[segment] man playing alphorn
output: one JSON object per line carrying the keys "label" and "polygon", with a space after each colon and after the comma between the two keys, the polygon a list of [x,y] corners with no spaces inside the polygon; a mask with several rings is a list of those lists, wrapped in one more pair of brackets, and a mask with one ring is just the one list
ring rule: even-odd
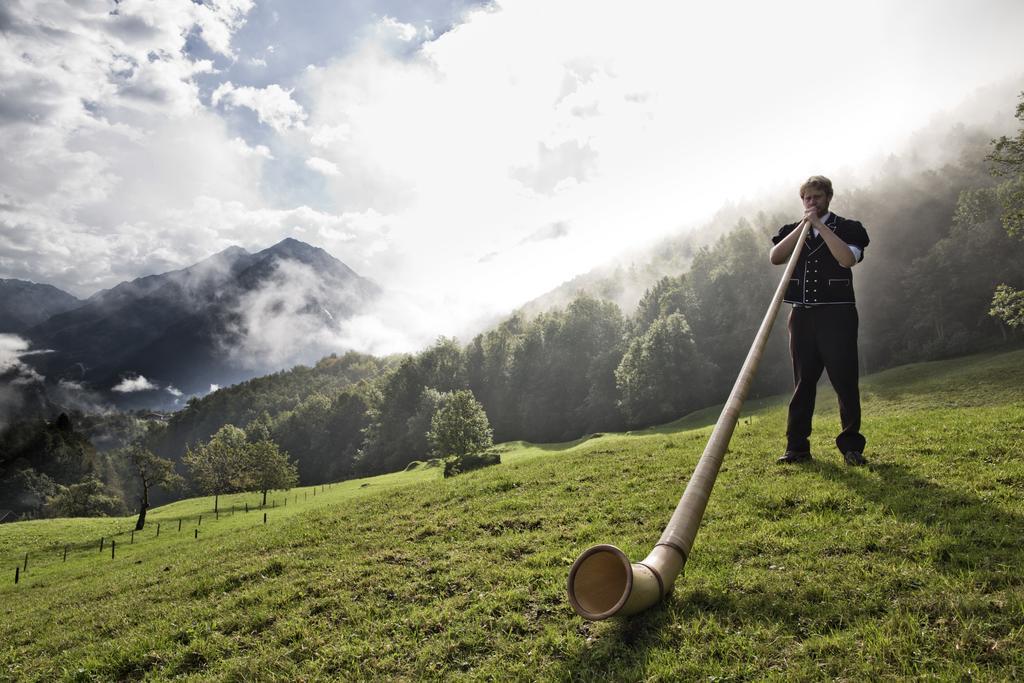
{"label": "man playing alphorn", "polygon": [[[833,194],[831,180],[816,174],[799,187],[806,219],[812,225],[783,299],[793,306],[788,325],[795,386],[788,413],[786,451],[777,461],[781,463],[799,463],[811,460],[809,439],[815,403],[817,383],[824,369],[838,397],[842,430],[835,441],[848,466],[866,465],[863,453],[866,441],[860,431],[861,415],[857,342],[858,316],[855,304],[852,267],[862,260],[869,240],[866,230],[860,222],[840,217],[828,210]],[[795,248],[800,231],[800,223],[784,225],[772,239],[774,246],[770,253],[771,264],[785,264]]]}

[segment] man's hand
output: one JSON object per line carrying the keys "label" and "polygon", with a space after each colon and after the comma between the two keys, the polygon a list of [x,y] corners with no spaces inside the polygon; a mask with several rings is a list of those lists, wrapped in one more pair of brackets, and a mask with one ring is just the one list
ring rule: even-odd
{"label": "man's hand", "polygon": [[826,230],[826,226],[823,224],[818,215],[816,207],[812,207],[805,209],[804,219],[810,222],[813,228],[818,230],[820,232]]}
{"label": "man's hand", "polygon": [[819,233],[829,250],[840,265],[845,268],[850,268],[856,264],[856,259],[848,244],[841,239],[830,229],[819,222]]}

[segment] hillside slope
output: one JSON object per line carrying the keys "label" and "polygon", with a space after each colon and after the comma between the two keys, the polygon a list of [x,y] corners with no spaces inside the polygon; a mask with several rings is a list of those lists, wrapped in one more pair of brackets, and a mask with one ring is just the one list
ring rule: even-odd
{"label": "hillside slope", "polygon": [[[711,412],[669,427],[553,445],[506,444],[502,466],[443,481],[433,468],[338,485],[311,499],[309,490],[291,492],[289,506],[269,509],[267,525],[253,512],[210,518],[210,499],[183,501],[150,514],[164,523],[163,535],[118,544],[118,559],[83,549],[63,564],[57,552],[61,542],[94,540],[112,520],[59,520],[0,526],[4,581],[0,586],[0,676],[20,680],[379,680],[412,679],[601,680],[960,678],[1011,679],[1024,675],[1024,351],[901,367],[864,380],[868,468],[847,469],[829,444],[838,422],[830,390],[820,391],[813,464],[788,469],[774,465],[784,432],[784,399],[770,400],[743,413],[685,573],[664,605],[632,619],[588,624],[573,614],[564,595],[568,567],[579,552],[595,542],[611,542],[640,559],[658,538],[706,441]],[[50,547],[52,559],[38,562],[17,587],[10,579],[31,536],[33,547]],[[173,534],[173,519],[202,511],[205,519]]]}

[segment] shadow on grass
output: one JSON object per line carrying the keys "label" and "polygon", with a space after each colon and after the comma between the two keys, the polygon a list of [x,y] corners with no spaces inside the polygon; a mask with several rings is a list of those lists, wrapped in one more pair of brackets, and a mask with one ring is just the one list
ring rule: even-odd
{"label": "shadow on grass", "polygon": [[[580,681],[606,680],[625,681],[706,679],[706,668],[731,664],[743,669],[754,665],[754,659],[771,656],[772,652],[737,651],[735,642],[725,644],[742,632],[758,632],[772,643],[769,649],[785,648],[788,642],[801,641],[813,635],[842,629],[854,617],[880,615],[885,609],[863,604],[852,612],[848,605],[822,603],[820,599],[795,599],[792,594],[767,590],[750,592],[732,591],[723,587],[713,590],[686,584],[685,576],[681,575],[672,594],[662,603],[647,611],[631,617],[610,620],[606,625],[581,625],[581,632],[596,634],[582,649],[562,662],[552,679]],[[654,670],[665,667],[666,660],[677,662],[680,668],[654,674]],[[757,645],[755,637],[739,646]]]}
{"label": "shadow on grass", "polygon": [[932,530],[936,537],[932,560],[937,569],[946,572],[1013,568],[1017,583],[1024,583],[1017,573],[1024,564],[1024,547],[1020,542],[1024,518],[970,493],[950,489],[920,476],[903,465],[891,463],[871,464],[870,468],[878,477],[863,476],[860,472],[826,462],[817,462],[813,466],[825,476],[846,486],[862,498],[882,506],[904,520],[922,524]]}
{"label": "shadow on grass", "polygon": [[[649,674],[653,653],[676,650],[680,661],[716,658],[716,639],[723,637],[723,628],[738,630],[759,627],[775,633],[775,639],[801,641],[813,635],[839,631],[860,620],[882,618],[891,607],[888,600],[826,601],[827,587],[813,584],[785,591],[746,588],[740,592],[721,587],[688,585],[684,574],[677,582],[674,593],[663,603],[642,614],[600,625],[581,624],[580,631],[593,636],[582,649],[564,661],[554,677],[559,680],[644,680]],[[872,464],[874,475],[819,460],[806,466],[828,479],[841,484],[907,522],[923,525],[929,530],[921,563],[951,577],[971,571],[971,583],[985,593],[1024,585],[1024,548],[1019,541],[1024,517],[970,493],[950,489],[922,477],[901,464]]]}

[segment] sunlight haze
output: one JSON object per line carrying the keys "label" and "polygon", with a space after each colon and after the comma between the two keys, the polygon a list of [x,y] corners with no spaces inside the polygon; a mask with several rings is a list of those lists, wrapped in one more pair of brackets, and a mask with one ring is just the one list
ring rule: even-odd
{"label": "sunlight haze", "polygon": [[[464,336],[574,276],[657,239],[704,222],[723,204],[794,190],[811,172],[855,181],[935,117],[965,105],[979,88],[1022,81],[1024,4],[1016,1],[693,3],[495,2],[370,3],[360,9],[319,2],[224,0],[205,2],[12,2],[0,11],[0,72],[4,95],[0,120],[0,275],[49,283],[82,297],[136,277],[182,268],[235,244],[255,252],[290,236],[324,249],[387,291],[378,312],[353,320],[338,343],[370,352],[413,351],[442,333]],[[982,123],[1011,126],[1009,100],[1002,119]]]}

